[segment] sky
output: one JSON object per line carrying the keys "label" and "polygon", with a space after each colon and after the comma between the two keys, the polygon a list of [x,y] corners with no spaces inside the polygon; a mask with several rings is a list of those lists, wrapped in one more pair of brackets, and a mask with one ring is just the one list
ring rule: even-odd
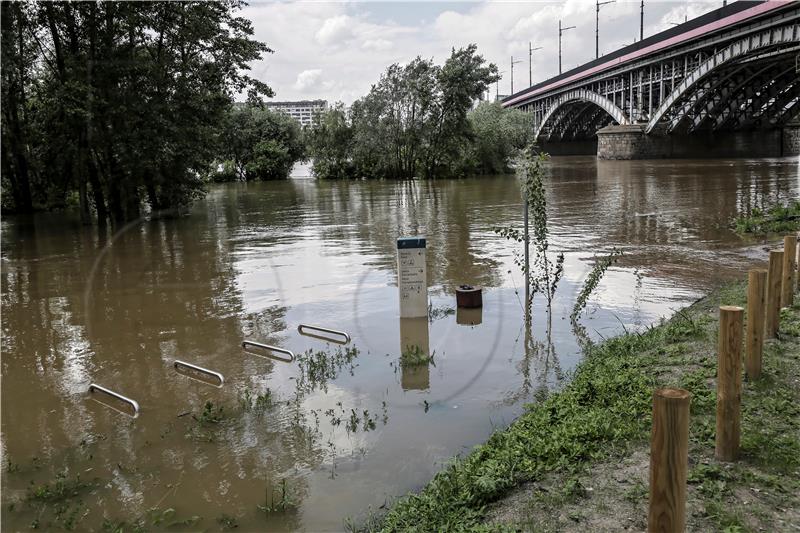
{"label": "sky", "polygon": [[[348,105],[365,94],[389,65],[406,63],[418,56],[442,63],[453,49],[475,43],[480,54],[488,61],[496,64],[502,75],[499,94],[510,94],[510,57],[523,62],[514,65],[514,92],[528,86],[529,73],[528,54],[529,42],[542,49],[533,52],[533,83],[558,75],[558,21],[577,28],[563,32],[562,61],[565,71],[595,58],[595,0],[538,1],[406,2],[325,2],[307,1],[269,2],[252,1],[240,14],[253,22],[255,38],[266,43],[274,52],[251,64],[252,75],[270,85],[275,92],[274,100],[324,99],[332,103],[340,101]],[[609,53],[638,39],[640,0],[617,0],[600,8],[600,54]],[[722,0],[679,0],[665,1],[645,0],[645,37],[671,27],[673,22],[682,22],[722,6]],[[492,97],[498,89],[492,86]]]}

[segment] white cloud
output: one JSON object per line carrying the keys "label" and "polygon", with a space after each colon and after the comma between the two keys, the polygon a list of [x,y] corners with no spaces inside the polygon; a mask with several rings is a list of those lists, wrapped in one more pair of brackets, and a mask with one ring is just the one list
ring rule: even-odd
{"label": "white cloud", "polygon": [[339,15],[325,20],[321,27],[316,33],[315,37],[317,42],[324,46],[333,46],[343,44],[351,40],[354,36],[353,28],[354,22],[351,18],[345,15]]}
{"label": "white cloud", "polygon": [[[252,74],[273,87],[277,99],[320,98],[348,103],[365,94],[391,63],[406,63],[418,55],[441,63],[449,55],[451,48],[476,43],[481,54],[505,72],[500,83],[500,93],[509,93],[510,55],[524,62],[515,66],[515,90],[528,85],[528,41],[544,48],[533,54],[533,82],[556,75],[558,70],[558,19],[577,28],[563,34],[563,69],[567,70],[594,58],[595,11],[593,2],[586,0],[567,0],[563,2],[549,1],[447,3],[436,9],[434,4],[407,3],[403,5],[374,2],[255,2],[244,9],[242,15],[252,20],[257,39],[266,42],[275,52],[252,64]],[[639,0],[619,0],[600,9],[600,52],[606,53],[633,42],[639,36]],[[681,22],[686,14],[691,18],[721,5],[718,0],[684,0],[662,1],[648,0],[645,4],[645,36],[667,28],[669,21]]]}
{"label": "white cloud", "polygon": [[362,43],[361,47],[366,50],[383,51],[391,49],[393,45],[392,41],[384,39],[379,38],[377,39],[367,39]]}
{"label": "white cloud", "polygon": [[305,70],[298,74],[294,87],[296,89],[301,92],[305,92],[310,89],[319,87],[322,80],[322,69],[311,69],[309,70]]}

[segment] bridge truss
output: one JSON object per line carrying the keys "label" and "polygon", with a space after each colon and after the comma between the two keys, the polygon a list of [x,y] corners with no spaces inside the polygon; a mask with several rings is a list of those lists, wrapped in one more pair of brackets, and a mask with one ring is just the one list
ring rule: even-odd
{"label": "bridge truss", "polygon": [[678,44],[664,47],[656,53],[644,54],[608,68],[591,68],[588,75],[575,74],[554,82],[545,82],[505,100],[504,105],[520,108],[533,114],[537,138],[546,141],[567,141],[593,138],[599,129],[610,124],[640,124],[646,133],[690,133],[703,130],[767,128],[780,127],[797,115],[800,105],[800,2],[781,2],[779,9],[754,18],[746,18],[719,31],[685,39]]}

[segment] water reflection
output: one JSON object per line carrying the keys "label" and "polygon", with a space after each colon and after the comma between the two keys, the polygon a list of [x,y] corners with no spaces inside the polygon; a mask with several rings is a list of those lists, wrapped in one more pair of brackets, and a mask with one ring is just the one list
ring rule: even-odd
{"label": "water reflection", "polygon": [[[402,376],[401,385],[404,390],[428,390],[430,386],[430,362],[425,359],[431,358],[428,317],[418,317],[416,318],[400,318],[400,366],[402,370]],[[411,360],[407,363],[404,359]]]}
{"label": "water reflection", "polygon": [[477,326],[482,323],[483,307],[473,308],[456,307],[456,323],[465,326]]}
{"label": "water reflection", "polygon": [[[652,322],[725,279],[739,277],[751,265],[761,243],[739,239],[727,225],[739,210],[799,195],[797,160],[642,162],[597,161],[593,158],[556,158],[548,193],[553,247],[566,252],[565,274],[550,319],[537,299],[527,329],[519,297],[520,279],[510,243],[497,237],[492,228],[521,222],[519,190],[514,177],[425,182],[315,182],[310,180],[218,186],[187,217],[138,221],[121,234],[84,227],[68,212],[2,221],[2,424],[0,442],[4,460],[16,466],[3,477],[2,521],[12,530],[28,528],[39,508],[20,506],[12,513],[6,503],[25,498],[29,487],[52,481],[59,472],[95,482],[97,489],[81,495],[88,516],[78,529],[100,529],[102,518],[136,520],[153,507],[174,508],[181,518],[203,516],[194,528],[212,528],[223,514],[234,518],[243,530],[341,530],[342,520],[424,483],[446,459],[484,439],[497,423],[507,422],[541,390],[557,388],[581,357],[581,344]],[[430,309],[427,319],[398,319],[396,237],[426,234]],[[626,254],[609,272],[577,325],[568,322],[571,305],[595,257],[615,245]],[[85,392],[93,380],[140,401],[142,414],[133,421],[91,400]],[[172,365],[176,358],[224,373],[225,385],[220,390],[177,374]],[[338,346],[296,333],[300,323],[322,324],[351,333],[353,345]],[[292,350],[299,358],[291,364],[248,354],[240,346],[245,338]],[[454,288],[465,283],[484,287],[484,309],[455,309]],[[399,364],[404,349],[413,346],[434,361],[414,366]],[[288,490],[291,506],[274,504]],[[57,520],[48,510],[42,520]]]}

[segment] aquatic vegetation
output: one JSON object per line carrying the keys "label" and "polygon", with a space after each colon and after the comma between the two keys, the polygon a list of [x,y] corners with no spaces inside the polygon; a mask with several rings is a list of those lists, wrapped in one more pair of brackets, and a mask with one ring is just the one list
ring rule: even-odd
{"label": "aquatic vegetation", "polygon": [[82,480],[79,474],[72,479],[65,470],[56,474],[54,481],[36,485],[32,482],[25,497],[25,502],[37,510],[37,517],[28,525],[32,529],[52,529],[56,524],[65,530],[72,531],[86,515],[86,509],[81,498],[98,485],[97,480],[90,482]]}
{"label": "aquatic vegetation", "polygon": [[443,306],[434,308],[432,304],[430,304],[428,310],[428,319],[429,323],[433,323],[435,321],[445,317],[454,315],[456,312],[455,308],[448,306]]}
{"label": "aquatic vegetation", "polygon": [[[689,480],[700,488],[689,496],[697,499],[702,510],[697,530],[735,530],[743,523],[732,502],[741,503],[742,494],[753,508],[751,486],[775,496],[762,496],[760,520],[777,520],[783,516],[774,509],[785,507],[788,495],[800,493],[800,479],[790,474],[800,468],[800,410],[794,386],[800,369],[797,338],[787,336],[765,345],[765,378],[743,388],[741,453],[745,460],[726,466],[723,473],[705,466],[703,461],[713,461],[715,401],[713,382],[716,373],[715,352],[718,304],[733,303],[744,296],[745,284],[737,284],[712,295],[668,321],[641,332],[632,332],[591,347],[569,383],[561,390],[532,405],[507,429],[498,431],[464,458],[457,458],[435,476],[423,491],[403,497],[377,524],[371,520],[367,526],[370,530],[454,531],[503,529],[503,524],[484,524],[487,505],[500,499],[520,483],[540,480],[548,475],[560,489],[544,506],[544,515],[570,514],[570,506],[585,506],[587,502],[580,489],[580,475],[594,476],[590,469],[602,464],[611,470],[628,448],[646,442],[650,429],[652,391],[659,386],[681,386],[692,393],[692,419],[690,429],[690,456],[705,458],[694,465]],[[642,486],[618,494],[620,500],[642,498]],[[766,521],[764,529],[773,530],[776,522]],[[800,307],[789,310],[796,320]]]}
{"label": "aquatic vegetation", "polygon": [[77,496],[89,489],[95,487],[94,483],[83,481],[78,474],[74,479],[69,479],[67,471],[63,471],[56,474],[55,481],[30,488],[25,500],[32,501],[50,503],[58,502],[70,498]]}
{"label": "aquatic vegetation", "polygon": [[426,353],[419,345],[406,346],[401,354],[400,359],[401,365],[410,367],[431,364],[435,364],[434,361],[435,352],[430,354]]}
{"label": "aquatic vegetation", "polygon": [[237,528],[239,525],[237,519],[234,517],[224,513],[217,518],[217,523],[221,526],[223,530],[231,530]]}
{"label": "aquatic vegetation", "polygon": [[318,389],[326,390],[328,381],[335,379],[343,368],[347,368],[352,375],[355,368],[354,360],[359,356],[360,352],[355,346],[338,346],[335,351],[317,350],[308,350],[296,356],[300,372],[296,382],[297,395],[300,396]]}
{"label": "aquatic vegetation", "polygon": [[785,205],[780,204],[769,207],[765,209],[754,208],[747,213],[741,215],[734,220],[732,225],[737,233],[746,234],[756,234],[760,235],[772,233],[786,233],[800,230],[800,201],[794,201]]}
{"label": "aquatic vegetation", "polygon": [[361,416],[359,416],[355,409],[351,409],[351,413],[346,425],[346,429],[348,433],[353,433],[357,432],[360,424],[363,432],[367,432],[376,428],[376,417],[370,415],[368,410],[363,410]]}
{"label": "aquatic vegetation", "polygon": [[[574,304],[570,317],[573,322],[577,321],[578,317],[585,307],[589,297],[595,290],[599,284],[608,268],[617,261],[618,257],[622,255],[621,251],[614,247],[609,254],[603,257],[596,259],[590,272],[585,279],[580,292]],[[639,283],[642,281],[637,277]]]}
{"label": "aquatic vegetation", "polygon": [[[545,295],[549,315],[558,285],[564,274],[565,256],[563,252],[552,254],[550,249],[545,179],[548,172],[547,163],[550,155],[543,153],[536,153],[535,147],[530,147],[522,151],[516,162],[516,170],[523,197],[527,200],[530,230],[527,241],[533,246],[533,254],[526,266],[523,254],[518,250],[514,250],[514,262],[521,270],[524,276],[529,268],[530,300],[525,303],[525,314],[529,313],[536,293]],[[578,316],[585,306],[589,297],[599,284],[608,268],[614,263],[621,252],[614,247],[608,255],[596,261],[585,282],[572,310],[571,318],[574,324]],[[504,238],[525,245],[525,237],[524,232],[509,226],[494,228],[494,232]]]}
{"label": "aquatic vegetation", "polygon": [[285,478],[282,478],[280,484],[280,493],[278,498],[276,500],[274,490],[270,490],[269,484],[265,490],[265,504],[257,506],[259,510],[268,514],[273,513],[279,513],[297,509],[297,505],[287,487],[287,483]]}
{"label": "aquatic vegetation", "polygon": [[244,412],[254,412],[258,414],[261,414],[273,406],[273,399],[271,389],[266,389],[265,393],[261,393],[254,395],[248,388],[238,394],[238,398],[239,404]]}
{"label": "aquatic vegetation", "polygon": [[201,425],[210,424],[218,424],[225,418],[223,405],[214,405],[212,401],[207,401],[204,405],[203,411],[198,415],[192,415],[192,418]]}

